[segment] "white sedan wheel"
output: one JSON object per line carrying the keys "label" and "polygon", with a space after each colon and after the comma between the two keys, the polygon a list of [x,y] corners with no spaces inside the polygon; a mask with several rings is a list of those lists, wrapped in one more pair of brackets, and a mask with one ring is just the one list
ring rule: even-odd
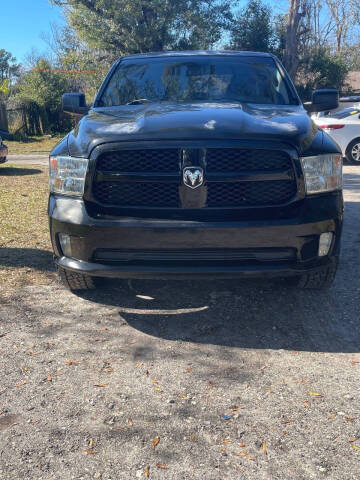
{"label": "white sedan wheel", "polygon": [[351,154],[353,161],[358,162],[360,162],[360,142],[355,144],[354,144],[351,149]]}

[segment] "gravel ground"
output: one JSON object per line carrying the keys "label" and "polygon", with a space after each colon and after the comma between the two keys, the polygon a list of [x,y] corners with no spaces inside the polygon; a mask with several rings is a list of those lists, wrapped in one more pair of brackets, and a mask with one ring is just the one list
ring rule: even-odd
{"label": "gravel ground", "polygon": [[103,291],[79,296],[69,293],[58,284],[43,287],[31,286],[2,291],[0,305],[0,480],[75,479],[130,480],[139,478],[184,480],[261,479],[319,479],[360,480],[360,325],[359,320],[360,168],[345,167],[346,193],[346,216],[341,267],[334,286],[326,292],[302,292],[281,282],[163,282],[157,281],[107,282]]}

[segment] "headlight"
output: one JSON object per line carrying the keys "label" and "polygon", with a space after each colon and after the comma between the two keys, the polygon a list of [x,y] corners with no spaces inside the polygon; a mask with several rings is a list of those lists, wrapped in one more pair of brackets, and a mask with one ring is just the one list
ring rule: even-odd
{"label": "headlight", "polygon": [[88,163],[88,159],[65,156],[51,156],[49,168],[50,170],[50,192],[71,195],[83,195],[84,191],[84,186]]}
{"label": "headlight", "polygon": [[301,162],[304,175],[307,194],[311,194],[331,191],[341,189],[342,187],[342,158],[340,154],[323,154],[323,155],[304,157],[301,158]]}

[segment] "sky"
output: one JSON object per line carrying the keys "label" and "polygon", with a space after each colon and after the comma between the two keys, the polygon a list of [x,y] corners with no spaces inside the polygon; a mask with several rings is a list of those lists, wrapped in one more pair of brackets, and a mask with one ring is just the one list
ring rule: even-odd
{"label": "sky", "polygon": [[34,48],[41,53],[49,49],[45,41],[41,39],[41,34],[50,33],[50,23],[54,22],[60,24],[64,23],[61,12],[59,7],[52,6],[48,0],[0,0],[1,8],[0,49],[4,49],[12,53],[16,58],[18,63],[23,63],[27,54]]}
{"label": "sky", "polygon": [[[42,34],[50,34],[51,28],[50,23],[64,24],[64,20],[62,16],[61,9],[50,4],[49,0],[0,0],[1,10],[0,49],[4,49],[10,52],[16,57],[17,63],[24,64],[26,55],[34,49],[40,54],[49,50],[49,48],[45,41],[41,38]],[[273,6],[274,9],[286,8],[289,0],[269,0],[264,2]],[[244,0],[240,0],[240,5],[247,2]]]}

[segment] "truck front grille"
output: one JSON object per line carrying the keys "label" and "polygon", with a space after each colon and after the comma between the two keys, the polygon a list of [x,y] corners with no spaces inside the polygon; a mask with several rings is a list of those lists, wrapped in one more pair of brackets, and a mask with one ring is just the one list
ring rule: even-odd
{"label": "truck front grille", "polygon": [[[291,201],[297,193],[297,183],[292,160],[286,151],[243,148],[221,148],[193,149],[165,148],[163,149],[146,149],[124,150],[103,153],[97,160],[92,190],[94,200],[102,206],[114,208],[169,209],[185,210],[189,208],[218,209],[283,205]],[[204,170],[204,184],[193,190],[183,185],[182,169],[187,166],[197,166]]]}
{"label": "truck front grille", "polygon": [[136,207],[169,208],[175,208],[179,207],[178,190],[178,185],[173,183],[138,183],[140,182],[128,183],[97,182],[94,186],[94,195],[102,204],[110,205]]}

